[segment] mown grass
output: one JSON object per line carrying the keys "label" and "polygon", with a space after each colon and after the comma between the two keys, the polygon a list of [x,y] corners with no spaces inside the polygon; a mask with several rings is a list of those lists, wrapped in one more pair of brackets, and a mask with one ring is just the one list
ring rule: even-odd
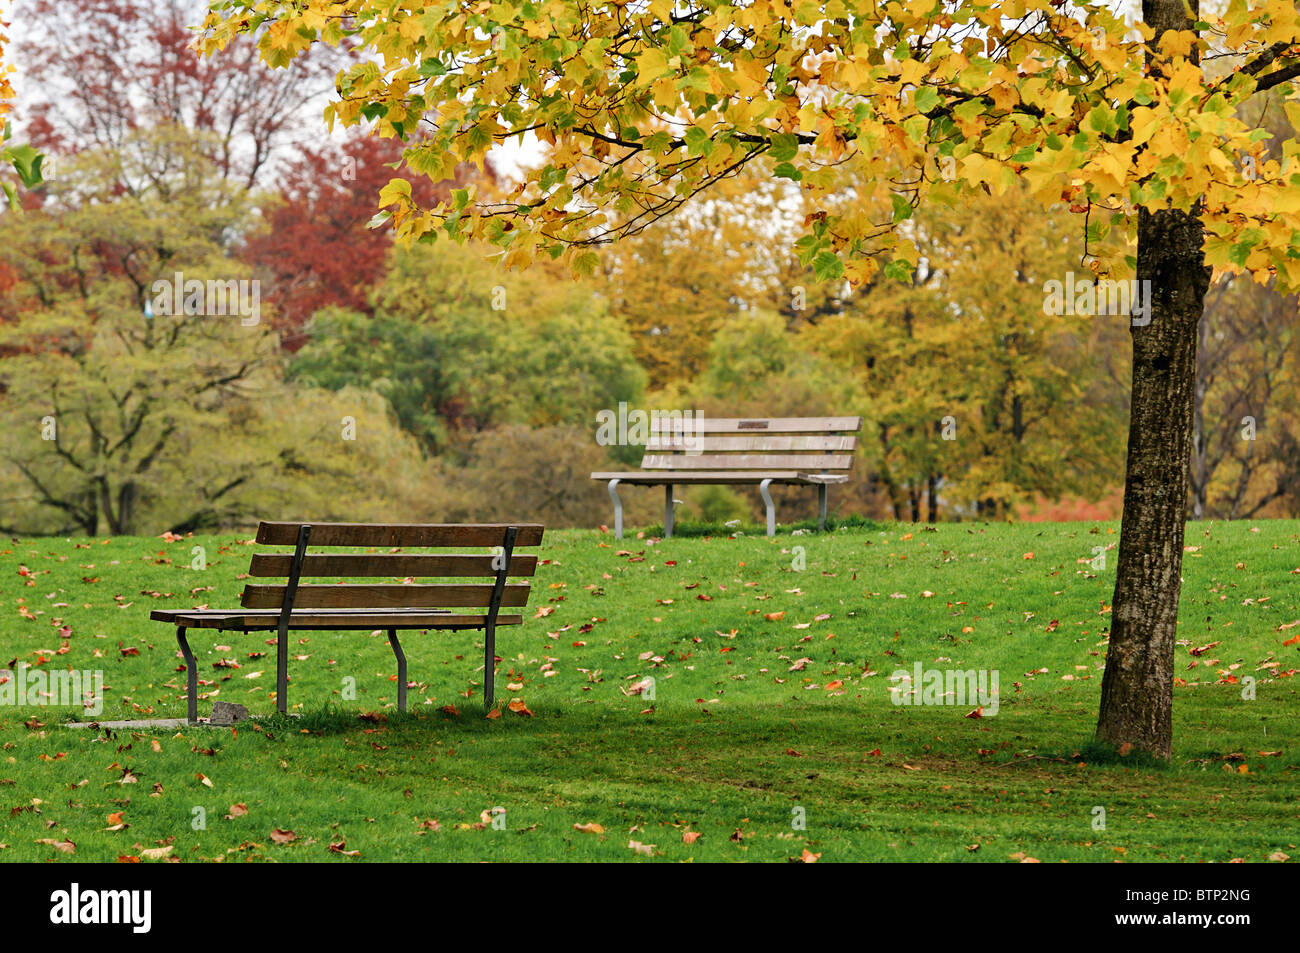
{"label": "mown grass", "polygon": [[[830,533],[706,535],[617,540],[599,532],[549,531],[525,625],[499,633],[498,700],[519,699],[530,712],[483,717],[481,635],[406,634],[412,714],[397,715],[393,658],[382,633],[295,633],[289,720],[273,715],[274,649],[266,635],[191,631],[206,699],[240,702],[266,718],[251,726],[132,732],[60,727],[73,709],[0,707],[0,860],[111,860],[162,847],[184,860],[780,860],[818,853],[822,860],[1262,860],[1300,850],[1299,643],[1287,646],[1299,614],[1300,522],[1189,524],[1175,696],[1175,759],[1166,767],[1115,756],[1091,746],[1109,616],[1117,527],[1109,524],[846,526]],[[0,660],[105,671],[107,703],[99,719],[183,716],[184,681],[171,627],[146,620],[155,606],[236,606],[252,547],[228,536],[185,539],[13,540],[0,553]],[[918,661],[927,668],[997,670],[1001,689],[996,716],[968,717],[975,705],[901,706],[891,703],[889,675]],[[206,549],[206,570],[190,569],[195,545]],[[654,699],[629,691],[653,676]]]}

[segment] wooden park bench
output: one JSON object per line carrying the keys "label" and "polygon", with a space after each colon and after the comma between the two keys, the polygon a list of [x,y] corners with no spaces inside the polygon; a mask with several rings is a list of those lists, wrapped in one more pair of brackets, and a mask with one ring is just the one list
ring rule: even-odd
{"label": "wooden park bench", "polygon": [[[525,607],[529,596],[529,582],[508,582],[508,577],[532,577],[538,564],[536,555],[515,555],[515,548],[540,546],[544,529],[541,524],[373,524],[270,522],[260,522],[255,543],[293,548],[292,552],[256,553],[252,558],[248,575],[258,579],[285,578],[285,584],[247,584],[238,610],[154,610],[149,618],[177,625],[177,640],[186,664],[189,723],[197,722],[197,663],[185,637],[188,627],[235,631],[277,630],[277,667],[276,698],[279,712],[287,712],[288,632],[296,630],[353,630],[386,629],[397,663],[399,710],[406,710],[406,660],[397,636],[397,629],[485,631],[484,701],[489,708],[494,701],[495,627],[522,624],[522,614],[500,615],[499,609]],[[396,552],[308,553],[309,546],[401,549],[493,547],[490,554],[437,554]],[[462,577],[491,578],[489,582],[299,584],[301,579],[416,578],[447,579]]]}
{"label": "wooden park bench", "polygon": [[674,520],[674,485],[757,485],[766,508],[767,536],[775,535],[775,507],[768,488],[773,484],[817,486],[820,530],[825,528],[828,485],[848,482],[862,418],[858,417],[792,418],[749,419],[700,417],[692,421],[673,417],[658,421],[658,430],[649,436],[639,472],[593,472],[591,479],[608,481],[608,489],[615,508],[615,536],[623,536],[623,512],[618,485],[665,486],[665,538],[672,535]]}

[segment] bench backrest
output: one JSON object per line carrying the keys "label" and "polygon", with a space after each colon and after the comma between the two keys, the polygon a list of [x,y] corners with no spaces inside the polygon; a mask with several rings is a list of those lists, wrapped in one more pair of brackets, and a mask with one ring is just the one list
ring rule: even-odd
{"label": "bench backrest", "polygon": [[862,418],[845,416],[812,418],[700,418],[696,420],[670,418],[659,421],[659,431],[648,438],[641,467],[648,470],[770,471],[785,470],[822,474],[847,474],[852,465]]}
{"label": "bench backrest", "polygon": [[[285,578],[285,584],[246,584],[240,602],[246,608],[308,609],[385,608],[451,609],[482,608],[495,621],[497,608],[526,606],[529,594],[529,581],[510,583],[508,577],[531,577],[537,568],[537,555],[515,553],[516,548],[540,546],[544,529],[540,524],[377,524],[260,522],[255,542],[275,546],[294,546],[294,552],[254,554],[248,571],[251,578]],[[355,553],[314,553],[311,548],[356,547],[397,549],[494,548],[486,554],[379,552]],[[345,579],[370,577],[413,580],[409,582],[299,584],[299,579]],[[418,583],[416,579],[492,577],[490,582]]]}

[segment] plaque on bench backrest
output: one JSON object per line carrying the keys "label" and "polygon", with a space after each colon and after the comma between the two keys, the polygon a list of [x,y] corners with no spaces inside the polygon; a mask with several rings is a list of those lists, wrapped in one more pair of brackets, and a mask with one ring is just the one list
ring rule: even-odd
{"label": "plaque on bench backrest", "polygon": [[740,420],[737,426],[737,430],[752,430],[767,429],[769,425],[769,421],[765,420]]}

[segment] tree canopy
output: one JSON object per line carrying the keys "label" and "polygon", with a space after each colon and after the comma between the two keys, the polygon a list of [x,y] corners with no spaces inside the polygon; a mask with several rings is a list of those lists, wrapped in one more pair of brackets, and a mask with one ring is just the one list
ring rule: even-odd
{"label": "tree canopy", "polygon": [[[440,230],[454,237],[482,239],[504,250],[510,264],[563,255],[580,272],[597,267],[593,247],[640,231],[761,156],[815,201],[849,175],[861,183],[863,201],[849,209],[824,207],[808,214],[797,250],[824,277],[870,278],[885,247],[900,277],[916,264],[916,249],[901,225],[925,196],[956,203],[973,189],[1003,194],[1019,175],[1045,204],[1066,198],[1093,213],[1097,229],[1132,222],[1136,207],[1200,210],[1206,229],[1206,261],[1214,267],[1272,277],[1286,290],[1300,283],[1292,237],[1300,219],[1300,179],[1294,138],[1267,152],[1269,133],[1243,118],[1238,107],[1259,91],[1274,90],[1299,117],[1292,80],[1300,73],[1300,14],[1292,4],[1231,1],[1223,11],[1160,34],[1142,21],[1129,22],[1102,3],[1023,0],[953,4],[930,0],[786,2],[510,0],[386,5],[354,0],[213,0],[200,43],[209,52],[254,33],[266,63],[287,67],[317,42],[356,44],[367,56],[341,72],[325,119],[348,126],[374,119],[381,134],[407,138],[419,127],[433,132],[405,152],[408,167],[436,179],[449,177],[457,162],[481,162],[494,144],[529,131],[552,146],[548,159],[504,199],[481,198],[472,185],[429,209],[412,202],[407,183],[393,181],[381,198],[401,237],[420,238]],[[1096,270],[1131,274],[1132,255],[1094,261]]]}

